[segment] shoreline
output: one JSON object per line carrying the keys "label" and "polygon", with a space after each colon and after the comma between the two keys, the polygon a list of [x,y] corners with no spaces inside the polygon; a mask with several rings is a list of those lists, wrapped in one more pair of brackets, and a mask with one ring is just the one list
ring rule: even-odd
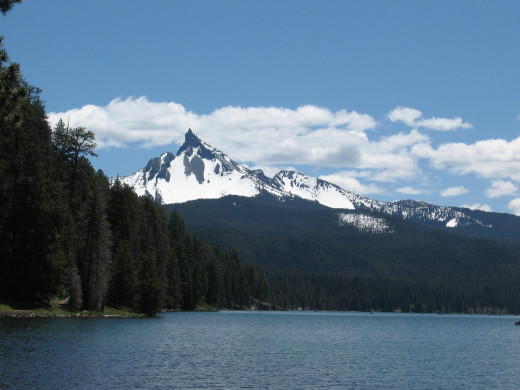
{"label": "shoreline", "polygon": [[105,311],[89,311],[85,310],[81,311],[69,311],[65,304],[60,302],[49,305],[22,306],[22,308],[18,305],[0,304],[0,319],[5,318],[136,318],[147,317],[144,314],[131,311],[127,309],[118,309],[111,307],[105,307]]}
{"label": "shoreline", "polygon": [[117,314],[96,313],[90,312],[86,312],[54,313],[50,311],[45,313],[36,312],[31,310],[10,310],[8,311],[0,312],[0,319],[5,318],[143,318],[147,316],[139,313]]}

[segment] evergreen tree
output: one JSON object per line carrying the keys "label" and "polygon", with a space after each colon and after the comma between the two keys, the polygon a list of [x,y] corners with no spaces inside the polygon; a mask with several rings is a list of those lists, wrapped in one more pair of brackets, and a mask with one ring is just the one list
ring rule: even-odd
{"label": "evergreen tree", "polygon": [[138,310],[138,290],[139,286],[138,277],[138,270],[135,259],[128,240],[119,240],[113,256],[113,260],[111,266],[111,276],[109,281],[108,298],[108,303],[113,306],[118,307],[124,307]]}
{"label": "evergreen tree", "polygon": [[219,306],[221,294],[222,286],[222,280],[216,258],[214,258],[208,263],[207,272],[207,278],[208,284],[205,298],[207,303],[215,307]]}
{"label": "evergreen tree", "polygon": [[21,0],[0,0],[0,10],[4,15],[9,11],[11,10],[15,3],[21,3]]}
{"label": "evergreen tree", "polygon": [[47,123],[43,106],[39,98],[39,90],[29,85],[21,78],[19,67],[15,64],[10,64],[5,50],[0,46],[0,174],[2,178],[0,187],[0,266],[3,271],[0,277],[0,289],[4,294],[30,300],[36,298],[43,299],[54,287],[54,264],[50,260],[50,251],[56,239],[55,221],[58,211],[55,204],[55,189],[51,180],[53,170],[51,153],[50,129]]}
{"label": "evergreen tree", "polygon": [[121,185],[120,181],[116,179],[109,192],[107,215],[112,235],[112,261],[109,284],[108,301],[112,306],[138,309],[138,294],[139,268],[138,259],[140,254],[139,235],[139,225],[144,223],[144,215],[141,208],[141,202],[137,196],[130,187]]}
{"label": "evergreen tree", "polygon": [[88,223],[85,235],[85,260],[84,265],[85,291],[84,298],[86,302],[85,307],[89,310],[102,310],[104,306],[105,298],[107,287],[109,266],[111,257],[111,234],[106,215],[106,197],[108,183],[107,179],[101,171],[94,178],[94,193],[89,202],[87,213],[88,215]]}
{"label": "evergreen tree", "polygon": [[149,253],[144,257],[139,275],[140,279],[139,286],[139,296],[140,302],[139,311],[150,316],[155,315],[162,306],[162,287],[158,276],[153,254]]}

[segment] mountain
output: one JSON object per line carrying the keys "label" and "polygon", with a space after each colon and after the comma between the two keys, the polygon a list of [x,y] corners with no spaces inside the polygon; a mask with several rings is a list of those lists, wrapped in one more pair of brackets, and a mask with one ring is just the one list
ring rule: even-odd
{"label": "mountain", "polygon": [[509,214],[489,213],[461,208],[435,205],[411,200],[403,200],[392,202],[380,202],[351,192],[329,182],[293,171],[282,170],[273,177],[268,177],[260,170],[253,170],[237,163],[224,153],[201,140],[189,129],[185,135],[185,141],[176,154],[166,153],[150,160],[144,168],[131,175],[118,178],[121,182],[130,185],[138,195],[150,194],[157,202],[164,204],[176,204],[198,199],[217,199],[230,195],[249,197],[257,197],[261,195],[270,195],[281,201],[298,198],[314,202],[333,209],[353,210],[379,213],[411,221],[422,225],[461,232],[481,237],[491,237],[517,240],[520,235],[520,218]]}
{"label": "mountain", "polygon": [[270,179],[259,170],[252,170],[235,162],[222,152],[205,143],[190,130],[186,133],[185,141],[176,154],[166,153],[150,161],[144,169],[118,180],[129,185],[140,195],[148,194],[165,206],[168,212],[180,214],[192,234],[224,250],[235,251],[242,261],[258,266],[265,273],[274,302],[281,306],[357,310],[419,308],[423,311],[470,312],[520,312],[520,261],[520,218],[512,215],[433,205],[417,201],[379,202],[348,191],[328,182],[293,171],[281,171]]}
{"label": "mountain", "polygon": [[504,308],[511,313],[520,313],[520,247],[513,242],[485,239],[457,233],[454,229],[441,229],[429,227],[383,213],[364,210],[337,210],[296,197],[286,199],[282,202],[274,196],[265,194],[254,197],[228,196],[217,199],[200,199],[182,203],[166,205],[167,211],[177,213],[186,221],[186,228],[196,236],[224,250],[236,251],[240,259],[265,271],[271,292],[279,305],[340,310],[363,310],[380,309],[387,311],[411,306],[432,312],[489,312],[490,308]]}

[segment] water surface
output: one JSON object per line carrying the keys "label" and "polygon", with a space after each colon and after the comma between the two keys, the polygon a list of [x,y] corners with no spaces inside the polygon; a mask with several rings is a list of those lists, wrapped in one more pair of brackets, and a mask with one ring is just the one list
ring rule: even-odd
{"label": "water surface", "polygon": [[0,389],[173,389],[212,389],[263,388],[317,389],[321,388],[356,389],[517,389],[520,383],[520,327],[514,325],[517,317],[413,314],[382,314],[315,312],[236,312],[225,311],[213,313],[165,313],[150,319],[33,319],[0,319]]}

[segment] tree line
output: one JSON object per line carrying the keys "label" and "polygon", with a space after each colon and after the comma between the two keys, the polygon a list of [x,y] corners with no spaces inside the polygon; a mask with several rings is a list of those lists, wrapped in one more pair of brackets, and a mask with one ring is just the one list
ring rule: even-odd
{"label": "tree line", "polygon": [[267,301],[269,296],[267,281],[257,269],[241,264],[236,252],[222,251],[192,236],[184,227],[184,222],[175,211],[169,215],[149,197],[139,197],[128,187],[116,180],[112,184],[102,171],[95,171],[87,158],[95,156],[95,134],[82,127],[71,128],[61,119],[52,130],[47,121],[39,90],[25,82],[17,64],[11,63],[4,48],[0,46],[0,298],[24,302],[47,301],[52,297],[67,298],[71,310],[103,310],[105,306],[124,307],[151,315],[161,309],[232,308],[246,308],[257,302]]}
{"label": "tree line", "polygon": [[372,311],[390,312],[433,313],[501,314],[520,313],[520,304],[516,298],[520,293],[518,277],[514,282],[508,281],[499,288],[485,287],[484,292],[478,284],[466,283],[455,286],[442,282],[395,279],[380,276],[374,277],[354,277],[346,275],[277,271],[268,271],[267,276],[271,290],[271,299],[274,304],[291,309],[351,311],[367,312]]}

